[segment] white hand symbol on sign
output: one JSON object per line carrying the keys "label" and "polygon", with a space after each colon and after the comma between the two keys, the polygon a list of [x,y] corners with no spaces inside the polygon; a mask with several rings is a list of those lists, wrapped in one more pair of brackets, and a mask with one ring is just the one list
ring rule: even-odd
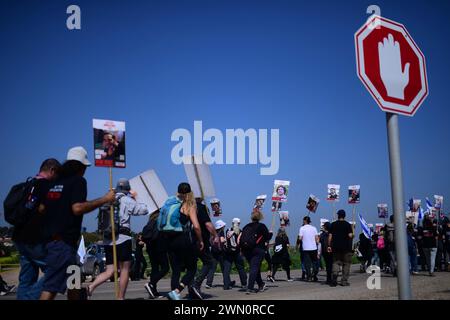
{"label": "white hand symbol on sign", "polygon": [[409,82],[409,75],[410,63],[406,63],[404,71],[402,71],[402,66],[399,41],[394,41],[393,35],[389,33],[388,38],[384,38],[383,41],[378,43],[378,47],[380,70],[380,75],[383,83],[387,91],[388,96],[399,99],[404,100],[404,90]]}

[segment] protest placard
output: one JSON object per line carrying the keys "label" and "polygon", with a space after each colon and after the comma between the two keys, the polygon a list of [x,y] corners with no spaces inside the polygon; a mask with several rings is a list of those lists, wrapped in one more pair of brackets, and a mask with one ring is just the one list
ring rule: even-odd
{"label": "protest placard", "polygon": [[351,204],[358,204],[360,201],[360,185],[353,185],[348,187],[348,203]]}
{"label": "protest placard", "polygon": [[184,157],[184,167],[187,177],[188,181],[195,196],[204,199],[208,197],[215,197],[215,190],[213,181],[209,166],[202,159],[202,155],[196,156],[190,156]]}
{"label": "protest placard", "polygon": [[162,207],[164,203],[168,198],[168,195],[165,189],[154,170],[148,170],[133,178],[129,180],[131,189],[137,193],[136,199],[138,202],[146,204],[150,213],[154,212]]}
{"label": "protest placard", "polygon": [[256,199],[253,207],[254,209],[256,208],[261,210],[264,205],[265,201],[267,197],[267,195],[258,195]]}
{"label": "protest placard", "polygon": [[290,225],[289,216],[289,212],[287,211],[281,211],[279,212],[280,220],[280,226],[288,226]]}
{"label": "protest placard", "polygon": [[443,209],[443,196],[438,195],[434,195],[435,202],[434,207],[439,210],[442,209]]}
{"label": "protest placard", "polygon": [[318,207],[320,200],[316,197],[314,195],[310,194],[307,202],[306,207],[309,212],[311,212],[315,213]]}
{"label": "protest placard", "polygon": [[211,208],[213,212],[213,216],[216,217],[220,217],[222,214],[221,204],[219,199],[215,198],[213,199],[211,199],[210,202]]}
{"label": "protest placard", "polygon": [[93,119],[94,137],[95,166],[103,167],[107,167],[126,168],[125,142],[125,122],[108,120]]}
{"label": "protest placard", "polygon": [[274,186],[272,198],[272,201],[283,202],[287,202],[287,198],[289,190],[290,181],[279,180],[275,180],[274,182]]}
{"label": "protest placard", "polygon": [[337,201],[339,200],[340,186],[341,185],[333,184],[328,184],[327,200],[330,201]]}
{"label": "protest placard", "polygon": [[377,207],[378,213],[378,217],[381,218],[387,218],[388,216],[388,205],[386,204],[378,204]]}

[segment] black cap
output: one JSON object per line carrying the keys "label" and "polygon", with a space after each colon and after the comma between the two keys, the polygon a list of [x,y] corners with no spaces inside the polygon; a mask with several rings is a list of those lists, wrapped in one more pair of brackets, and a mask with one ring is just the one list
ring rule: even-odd
{"label": "black cap", "polygon": [[191,188],[189,184],[189,183],[182,182],[184,183],[180,183],[178,187],[178,193],[182,194],[186,194],[191,192]]}
{"label": "black cap", "polygon": [[346,214],[346,212],[342,209],[337,212],[338,219],[342,219],[345,218]]}

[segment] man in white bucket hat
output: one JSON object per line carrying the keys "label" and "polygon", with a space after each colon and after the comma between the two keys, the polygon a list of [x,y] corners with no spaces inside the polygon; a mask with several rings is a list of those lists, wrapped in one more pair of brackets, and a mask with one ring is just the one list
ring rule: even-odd
{"label": "man in white bucket hat", "polygon": [[43,203],[43,210],[45,214],[44,232],[47,238],[48,243],[46,247],[47,251],[46,263],[47,267],[44,280],[42,292],[40,300],[50,300],[54,299],[57,293],[64,294],[67,288],[67,268],[72,265],[76,265],[77,246],[81,233],[82,222],[84,214],[91,212],[105,204],[115,201],[115,192],[112,190],[100,198],[91,201],[87,201],[87,183],[84,177],[85,171],[91,164],[88,159],[86,150],[82,147],[74,147],[69,150],[67,154],[67,159],[62,166],[58,179],[52,183]]}

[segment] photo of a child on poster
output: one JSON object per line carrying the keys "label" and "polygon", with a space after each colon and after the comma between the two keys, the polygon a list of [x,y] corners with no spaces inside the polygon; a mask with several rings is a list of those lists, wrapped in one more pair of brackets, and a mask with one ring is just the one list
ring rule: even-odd
{"label": "photo of a child on poster", "polygon": [[94,137],[95,166],[102,167],[109,167],[124,168],[126,167],[125,144],[125,122],[107,120],[93,119]]}
{"label": "photo of a child on poster", "polygon": [[289,189],[290,181],[276,180],[274,182],[274,189],[272,197],[272,201],[285,202],[287,202],[287,198]]}
{"label": "photo of a child on poster", "polygon": [[383,219],[388,217],[388,205],[386,204],[378,204],[377,207],[378,213],[378,217]]}
{"label": "photo of a child on poster", "polygon": [[265,201],[267,197],[267,195],[260,195],[256,198],[253,208],[256,209],[257,209],[261,210],[264,205]]}
{"label": "photo of a child on poster", "polygon": [[287,211],[280,211],[279,213],[280,221],[280,225],[281,227],[285,227],[290,225],[289,214],[289,212]]}
{"label": "photo of a child on poster", "polygon": [[272,212],[280,211],[281,207],[282,207],[282,203],[281,202],[277,202],[275,201],[273,202],[272,203]]}
{"label": "photo of a child on poster", "polygon": [[319,203],[320,200],[318,198],[311,194],[308,199],[307,206],[306,204],[306,209],[310,212],[316,213]]}
{"label": "photo of a child on poster", "polygon": [[213,210],[213,216],[216,217],[220,217],[222,215],[222,211],[221,207],[220,200],[216,198],[215,198],[210,201],[212,212]]}
{"label": "photo of a child on poster", "polygon": [[330,201],[339,201],[340,185],[334,184],[328,184],[327,200]]}
{"label": "photo of a child on poster", "polygon": [[351,204],[356,204],[360,203],[360,185],[352,185],[354,186],[349,186],[348,191],[348,203]]}

